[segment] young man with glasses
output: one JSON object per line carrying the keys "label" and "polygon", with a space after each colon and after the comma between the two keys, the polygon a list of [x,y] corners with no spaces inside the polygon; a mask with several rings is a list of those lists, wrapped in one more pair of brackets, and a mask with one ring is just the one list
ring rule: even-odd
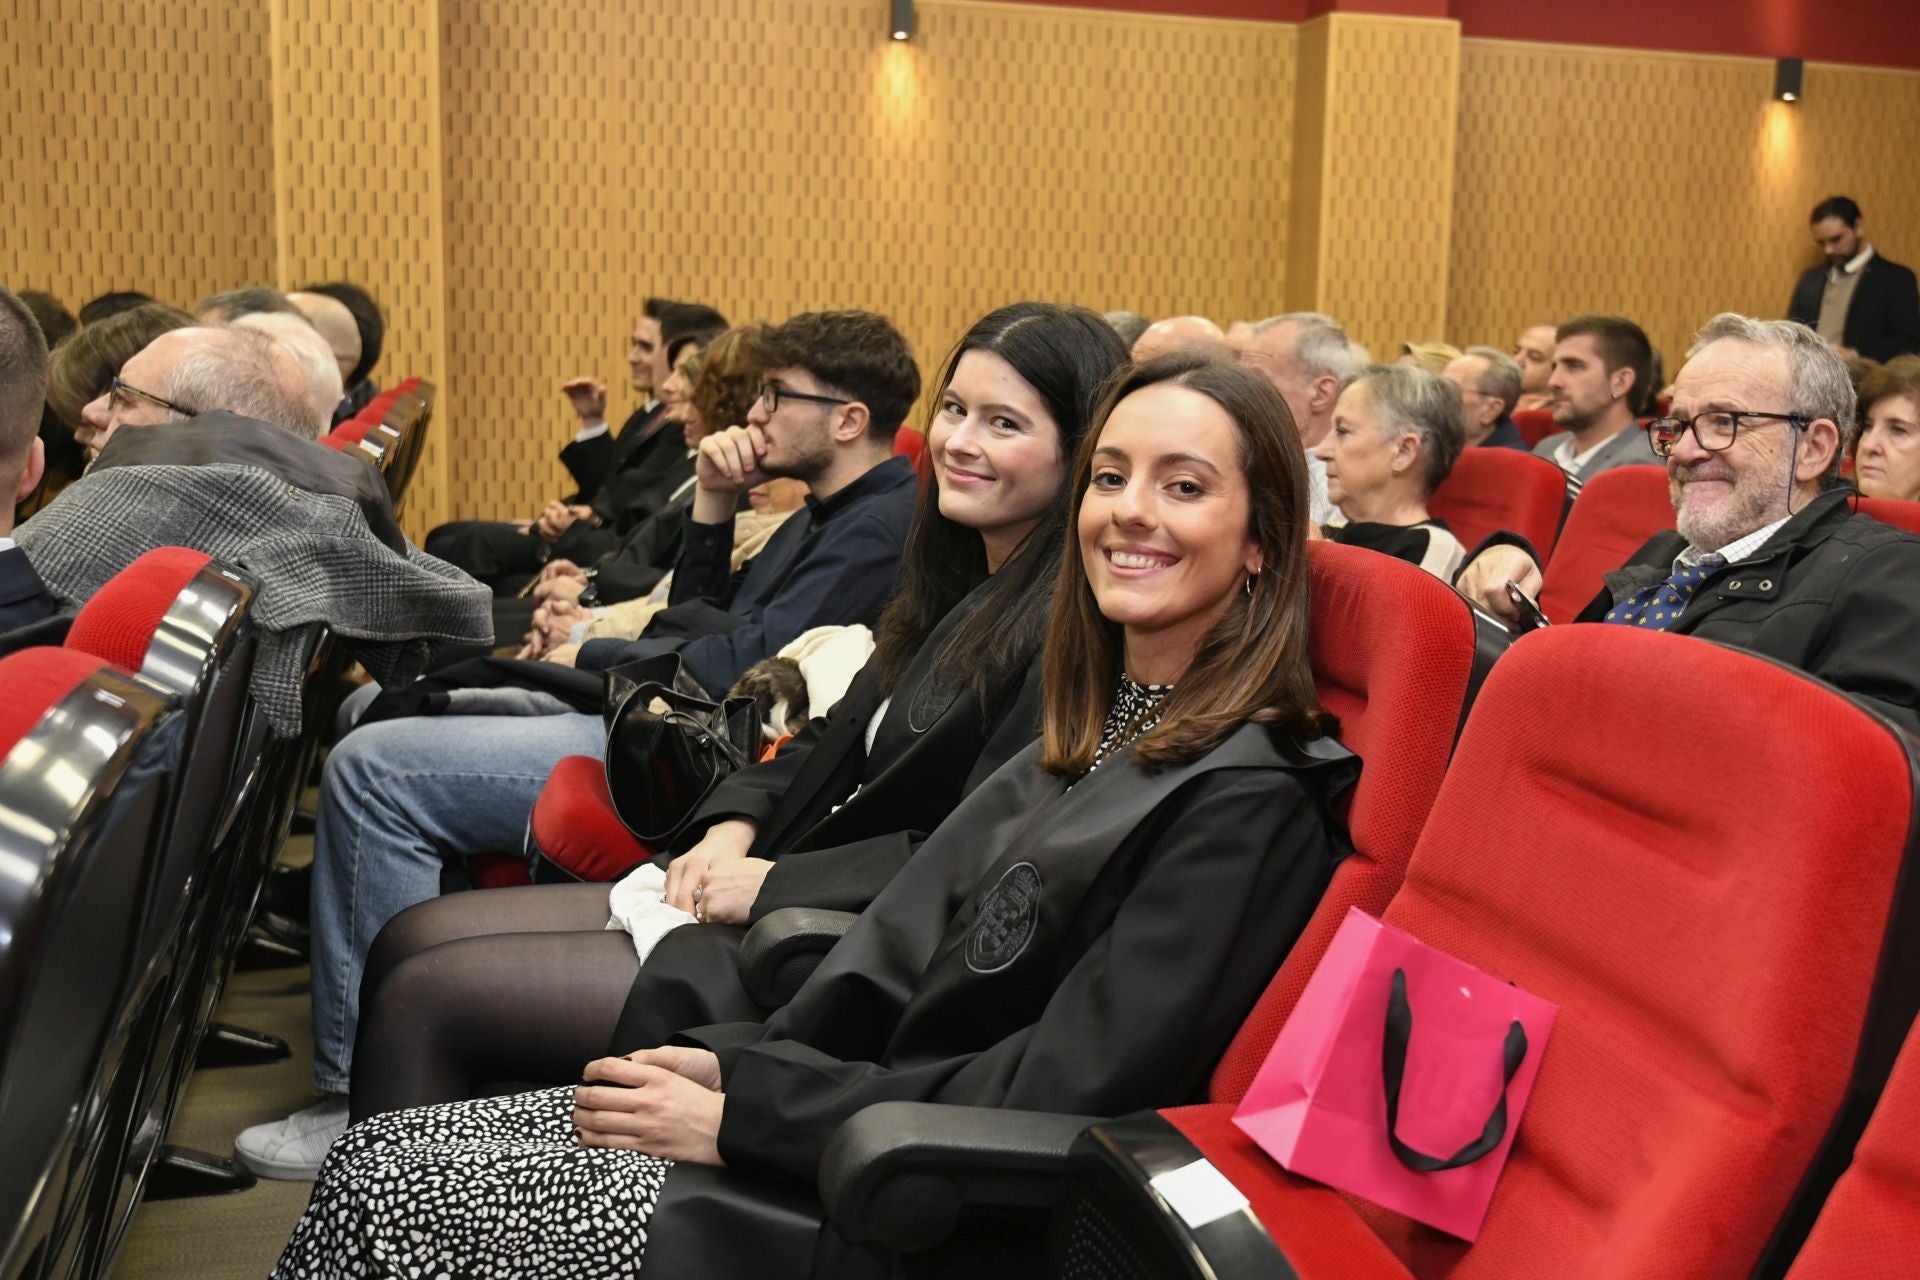
{"label": "young man with glasses", "polygon": [[[1722,313],[1704,327],[1675,383],[1672,416],[1654,421],[1644,430],[1650,449],[1666,463],[1678,530],[1654,536],[1620,569],[1606,575],[1602,592],[1575,620],[1675,631],[1745,648],[1819,676],[1847,692],[1873,699],[1905,726],[1920,731],[1920,554],[1920,539],[1850,511],[1850,490],[1834,488],[1856,399],[1845,365],[1826,343],[1802,325]],[[1517,535],[1495,534],[1456,578],[1456,585],[1476,606],[1515,621],[1520,611],[1505,589],[1509,581],[1536,597],[1542,580],[1537,556]]]}

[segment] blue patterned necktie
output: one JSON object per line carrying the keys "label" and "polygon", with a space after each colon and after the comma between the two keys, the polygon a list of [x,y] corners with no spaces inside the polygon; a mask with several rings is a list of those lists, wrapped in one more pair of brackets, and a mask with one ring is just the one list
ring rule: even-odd
{"label": "blue patterned necktie", "polygon": [[1726,563],[1725,557],[1712,553],[1695,565],[1682,567],[1670,577],[1619,602],[1607,612],[1603,621],[1665,631],[1677,623],[1687,605],[1705,579]]}

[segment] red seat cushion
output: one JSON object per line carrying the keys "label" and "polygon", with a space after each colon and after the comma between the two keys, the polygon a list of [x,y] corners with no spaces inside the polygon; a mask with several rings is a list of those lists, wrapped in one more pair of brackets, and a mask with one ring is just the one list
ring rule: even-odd
{"label": "red seat cushion", "polygon": [[1908,1280],[1920,1266],[1920,1034],[1910,1033],[1871,1119],[1855,1150],[1852,1165],[1836,1185],[1788,1275],[1788,1280]]}
{"label": "red seat cushion", "polygon": [[1910,502],[1892,499],[1876,499],[1861,497],[1855,501],[1855,509],[1881,522],[1909,532],[1920,534],[1920,502]]}
{"label": "red seat cushion", "polygon": [[465,860],[469,882],[477,889],[488,889],[526,886],[533,883],[525,857],[502,854],[472,855]]}
{"label": "red seat cushion", "polygon": [[64,645],[90,653],[135,673],[142,668],[154,634],[185,588],[212,560],[206,552],[180,547],[160,547],[144,553],[98,590],[76,616]]}
{"label": "red seat cushion", "polygon": [[1548,437],[1564,429],[1553,421],[1551,411],[1546,409],[1515,410],[1511,416],[1525,443],[1532,448]]}
{"label": "red seat cushion", "polygon": [[1340,718],[1339,739],[1365,762],[1346,815],[1356,852],[1339,865],[1321,902],[1286,960],[1215,1070],[1209,1097],[1233,1104],[1243,1095],[1350,905],[1378,915],[1396,891],[1445,773],[1471,682],[1475,648],[1474,624],[1465,601],[1433,576],[1406,562],[1352,547],[1317,541],[1310,546],[1311,661],[1323,707]]}
{"label": "red seat cushion", "polygon": [[903,426],[897,430],[894,440],[893,453],[898,456],[906,456],[918,468],[925,450],[925,437],[917,430],[911,427]]}
{"label": "red seat cushion", "polygon": [[5,696],[0,698],[0,761],[60,702],[108,663],[98,655],[78,649],[43,647],[25,649],[0,659],[0,689],[5,689]]}
{"label": "red seat cushion", "polygon": [[1527,538],[1542,557],[1552,549],[1565,503],[1566,483],[1564,474],[1552,462],[1510,449],[1477,448],[1466,450],[1428,502],[1430,513],[1443,521],[1469,550],[1495,530],[1508,530]]}
{"label": "red seat cushion", "polygon": [[653,852],[633,836],[615,813],[606,783],[604,762],[593,757],[575,756],[563,759],[552,772],[533,808],[528,831],[533,848],[550,862],[584,882],[613,882],[650,857]]}
{"label": "red seat cushion", "polygon": [[1582,487],[1546,566],[1539,604],[1552,624],[1570,623],[1602,589],[1604,574],[1621,567],[1652,535],[1675,527],[1675,514],[1664,467],[1640,465],[1615,468],[1597,475]]}

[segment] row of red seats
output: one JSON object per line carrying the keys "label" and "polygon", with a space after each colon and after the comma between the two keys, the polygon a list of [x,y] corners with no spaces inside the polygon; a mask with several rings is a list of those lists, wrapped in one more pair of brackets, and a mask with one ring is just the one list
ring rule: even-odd
{"label": "row of red seats", "polygon": [[357,453],[381,471],[394,504],[399,504],[418,463],[432,416],[436,388],[419,377],[410,377],[374,398],[356,414],[334,427],[320,442],[336,451]]}
{"label": "row of red seats", "polygon": [[[211,1018],[331,716],[342,662],[321,629],[310,633],[302,737],[275,737],[251,695],[254,583],[193,550],[162,547],[143,556],[95,594],[76,618],[64,648],[27,649],[0,662],[0,860],[0,1152],[0,1277],[106,1275],[137,1200],[237,1190],[253,1180],[226,1160],[160,1145],[194,1066],[246,1061],[246,1035]],[[285,1056],[285,1045],[262,1038],[263,1057]]]}
{"label": "row of red seats", "polygon": [[[1587,482],[1571,505],[1565,503],[1565,476],[1555,464],[1509,449],[1469,448],[1431,499],[1430,508],[1470,550],[1496,529],[1522,534],[1546,560],[1539,605],[1554,625],[1572,621],[1599,593],[1604,574],[1623,565],[1649,538],[1676,525],[1665,468],[1653,465],[1622,467],[1603,472]],[[1860,498],[1855,508],[1896,527],[1920,533],[1920,503]]]}
{"label": "row of red seats", "polygon": [[[1214,1071],[1209,1102],[1111,1121],[894,1102],[867,1109],[841,1129],[822,1164],[820,1190],[839,1234],[856,1244],[924,1254],[970,1214],[1053,1213],[1053,1275],[1381,1277],[1725,1277],[1782,1274],[1842,1171],[1920,1001],[1920,877],[1909,873],[1920,746],[1874,712],[1796,671],[1696,639],[1617,627],[1560,628],[1524,637],[1489,671],[1499,647],[1458,596],[1418,569],[1362,550],[1318,543],[1312,550],[1312,655],[1320,694],[1366,766],[1347,813],[1356,852],[1338,868],[1319,910]],[[1469,1246],[1282,1171],[1230,1119],[1347,909],[1355,906],[1559,1004],[1562,1011],[1480,1241]],[[1862,1189],[1833,1200],[1833,1212],[1903,1194],[1890,1171],[1905,1152],[1873,1138],[1860,1151]],[[1541,708],[1579,706],[1578,730]],[[1172,1184],[1212,1186],[1202,1208]],[[1867,1274],[1893,1275],[1908,1259],[1893,1255]],[[773,912],[755,934],[792,927]]]}

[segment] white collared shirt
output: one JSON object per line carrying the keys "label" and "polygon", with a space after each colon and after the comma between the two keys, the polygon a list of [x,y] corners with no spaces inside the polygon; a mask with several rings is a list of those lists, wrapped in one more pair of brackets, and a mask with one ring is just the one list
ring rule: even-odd
{"label": "white collared shirt", "polygon": [[1611,443],[1615,436],[1610,436],[1577,455],[1573,453],[1575,441],[1570,433],[1555,449],[1553,461],[1565,472],[1577,475],[1579,470],[1602,448]]}
{"label": "white collared shirt", "polygon": [[11,536],[0,536],[0,552],[4,552],[12,549],[17,545]]}
{"label": "white collared shirt", "polygon": [[1702,550],[1690,546],[1681,552],[1674,562],[1674,573],[1678,573],[1681,569],[1697,565],[1710,554],[1718,555],[1728,564],[1737,563],[1753,555],[1787,522],[1790,517],[1783,517],[1715,551]]}
{"label": "white collared shirt", "polygon": [[1867,244],[1851,259],[1842,266],[1829,268],[1829,276],[1838,274],[1857,275],[1874,255],[1875,251],[1871,244]]}

